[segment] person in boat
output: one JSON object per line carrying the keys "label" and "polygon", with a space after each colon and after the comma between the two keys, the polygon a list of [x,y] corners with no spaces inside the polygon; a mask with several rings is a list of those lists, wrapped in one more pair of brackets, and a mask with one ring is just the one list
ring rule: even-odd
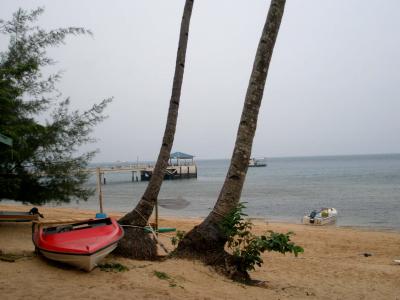
{"label": "person in boat", "polygon": [[29,212],[30,215],[38,215],[42,218],[44,218],[43,214],[40,213],[38,209],[39,208],[33,207]]}
{"label": "person in boat", "polygon": [[317,215],[319,213],[315,210],[313,210],[310,214],[310,216],[309,214],[310,219],[314,219]]}

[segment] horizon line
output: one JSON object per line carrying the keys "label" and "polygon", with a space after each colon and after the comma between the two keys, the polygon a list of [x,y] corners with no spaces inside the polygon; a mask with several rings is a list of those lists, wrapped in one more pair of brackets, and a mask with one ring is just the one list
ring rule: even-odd
{"label": "horizon line", "polygon": [[[290,158],[301,158],[332,157],[339,157],[360,156],[372,156],[393,155],[400,155],[400,152],[392,152],[388,153],[379,153],[353,154],[335,154],[313,155],[305,155],[295,156],[291,155],[285,156],[251,156],[257,158],[271,159]],[[119,161],[121,160],[118,160],[114,161],[94,161],[90,163],[101,163],[122,162],[136,162],[136,160],[127,160]],[[198,160],[229,160],[232,158],[200,158],[193,156]],[[157,160],[139,160],[139,162],[154,162]]]}

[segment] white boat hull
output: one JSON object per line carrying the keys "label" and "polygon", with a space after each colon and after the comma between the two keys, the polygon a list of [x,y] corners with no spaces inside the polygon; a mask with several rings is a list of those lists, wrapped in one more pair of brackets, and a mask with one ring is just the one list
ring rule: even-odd
{"label": "white boat hull", "polygon": [[90,254],[70,254],[64,253],[50,252],[39,248],[40,253],[47,258],[51,260],[57,261],[71,265],[75,266],[88,272],[95,268],[100,261],[117,247],[118,241],[94,253]]}
{"label": "white boat hull", "polygon": [[248,165],[248,167],[265,167],[268,165],[263,161],[265,160],[254,159],[256,158],[250,158]]}
{"label": "white boat hull", "polygon": [[308,225],[316,225],[318,226],[332,224],[336,223],[337,218],[334,216],[323,218],[314,218],[312,219],[308,216],[304,216],[302,220],[302,223]]}

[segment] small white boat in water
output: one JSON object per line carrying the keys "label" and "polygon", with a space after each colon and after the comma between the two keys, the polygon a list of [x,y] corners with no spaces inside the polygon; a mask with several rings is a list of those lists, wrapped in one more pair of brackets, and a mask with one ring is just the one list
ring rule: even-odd
{"label": "small white boat in water", "polygon": [[337,218],[337,210],[334,208],[322,208],[319,210],[313,210],[307,217],[307,215],[303,217],[302,222],[303,224],[310,225],[324,225],[333,224],[336,222]]}
{"label": "small white boat in water", "polygon": [[268,165],[265,163],[265,159],[262,159],[250,158],[248,166],[251,167],[265,167]]}

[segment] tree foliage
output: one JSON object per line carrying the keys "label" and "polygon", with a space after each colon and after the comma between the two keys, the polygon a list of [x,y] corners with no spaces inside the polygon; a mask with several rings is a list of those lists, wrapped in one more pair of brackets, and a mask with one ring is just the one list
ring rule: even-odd
{"label": "tree foliage", "polygon": [[263,259],[261,257],[261,253],[268,251],[274,251],[284,254],[288,252],[293,254],[297,257],[298,254],[304,252],[303,248],[291,242],[290,237],[294,232],[289,232],[285,234],[271,231],[267,231],[267,234],[259,236],[255,235],[251,232],[253,224],[249,221],[245,219],[246,214],[242,211],[245,207],[244,203],[239,203],[237,207],[229,214],[224,218],[220,224],[221,229],[227,237],[227,247],[231,251],[238,268],[241,271],[247,271],[254,270],[256,265],[260,267],[263,263]]}
{"label": "tree foliage", "polygon": [[0,132],[13,140],[12,148],[0,143],[0,199],[11,199],[38,204],[53,200],[58,201],[68,201],[73,197],[85,199],[93,192],[82,185],[87,180],[88,174],[83,171],[95,152],[76,154],[78,147],[93,140],[89,135],[95,125],[104,119],[102,112],[111,99],[106,99],[83,112],[69,110],[70,100],[62,98],[61,94],[56,88],[56,83],[61,78],[60,73],[45,75],[49,66],[56,64],[47,54],[46,50],[50,47],[56,47],[64,44],[65,38],[70,35],[92,34],[88,30],[78,27],[59,28],[47,31],[34,24],[43,12],[43,7],[30,11],[19,9],[9,21],[0,20],[0,33],[9,39],[8,48],[0,53]]}

